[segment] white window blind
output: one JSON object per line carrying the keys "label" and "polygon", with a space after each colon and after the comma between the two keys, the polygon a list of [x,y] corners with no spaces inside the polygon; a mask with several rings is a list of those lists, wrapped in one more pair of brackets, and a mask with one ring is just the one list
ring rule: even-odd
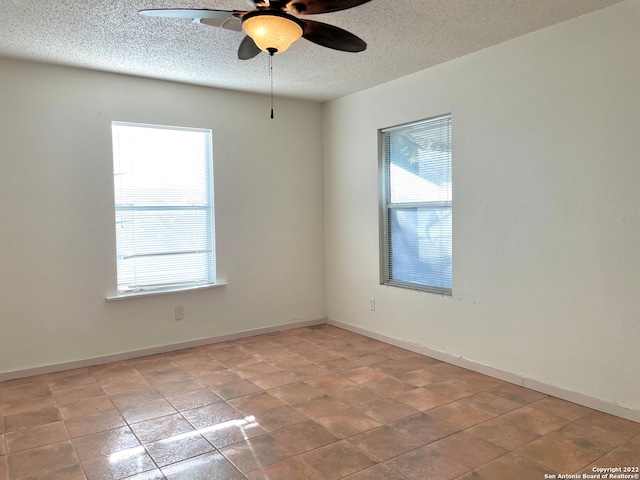
{"label": "white window blind", "polygon": [[451,117],[449,115],[406,125],[382,130],[382,148],[381,215],[382,283],[386,284],[430,291],[450,295],[452,291],[452,172]]}
{"label": "white window blind", "polygon": [[112,122],[117,260],[117,290],[119,294],[187,288],[215,283],[214,223],[211,130]]}

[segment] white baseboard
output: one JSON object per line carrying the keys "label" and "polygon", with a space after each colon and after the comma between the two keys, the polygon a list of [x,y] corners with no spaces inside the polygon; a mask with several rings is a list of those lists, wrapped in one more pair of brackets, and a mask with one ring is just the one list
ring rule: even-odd
{"label": "white baseboard", "polygon": [[32,376],[97,365],[190,348],[292,329],[324,324],[328,324],[423,355],[524,387],[606,413],[630,420],[640,422],[640,410],[634,410],[593,397],[501,370],[410,342],[398,339],[330,319],[316,319],[236,332],[226,335],[211,337],[132,351],[69,362],[1,373],[0,381]]}
{"label": "white baseboard", "polygon": [[220,336],[204,338],[195,340],[125,352],[80,360],[13,371],[0,373],[0,381],[58,372],[66,370],[98,365],[174,351],[211,344],[235,340],[243,338],[282,331],[297,328],[326,324],[326,318],[313,320],[294,322],[268,327],[248,330]]}
{"label": "white baseboard", "polygon": [[640,410],[634,410],[590,396],[545,383],[537,380],[528,378],[509,372],[504,371],[463,358],[435,350],[413,343],[391,337],[330,319],[326,319],[328,324],[426,356],[511,383],[524,387],[599,411],[637,422],[640,422]]}

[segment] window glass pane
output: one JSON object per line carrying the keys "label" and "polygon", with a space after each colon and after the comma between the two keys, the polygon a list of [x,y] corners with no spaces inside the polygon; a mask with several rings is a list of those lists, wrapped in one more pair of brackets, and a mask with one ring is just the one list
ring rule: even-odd
{"label": "window glass pane", "polygon": [[172,130],[165,128],[156,128],[143,126],[117,125],[114,128],[114,155],[116,204],[135,205],[207,205],[210,201],[206,184],[208,173],[210,155],[207,151],[210,140],[209,135],[198,131]]}
{"label": "window glass pane", "polygon": [[389,132],[389,163],[390,199],[392,203],[409,202],[451,201],[452,196],[450,119],[448,117],[423,124],[415,125]]}
{"label": "window glass pane", "polygon": [[119,220],[116,230],[118,257],[135,255],[162,254],[173,252],[184,252],[196,250],[203,251],[211,251],[212,244],[208,228],[208,212],[204,210],[189,209],[164,211],[156,210],[127,209],[118,214]]}
{"label": "window glass pane", "polygon": [[448,289],[452,288],[452,251],[451,247],[452,233],[452,213],[450,207],[432,207],[430,208],[395,208],[390,211],[389,223],[391,232],[391,258],[390,262],[392,280],[413,283]]}
{"label": "window glass pane", "polygon": [[120,291],[131,291],[139,290],[141,286],[151,289],[155,287],[186,286],[208,281],[209,273],[205,267],[208,261],[206,253],[196,254],[175,255],[167,256],[133,257],[120,260],[118,266],[118,277]]}

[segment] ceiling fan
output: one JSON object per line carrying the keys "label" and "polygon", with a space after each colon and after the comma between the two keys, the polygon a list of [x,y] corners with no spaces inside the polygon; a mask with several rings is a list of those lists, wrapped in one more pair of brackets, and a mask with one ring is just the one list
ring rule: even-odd
{"label": "ceiling fan", "polygon": [[284,52],[291,44],[301,37],[324,47],[347,52],[360,52],[366,49],[366,43],[354,34],[335,26],[315,21],[299,18],[295,15],[302,16],[334,12],[344,10],[364,4],[371,0],[245,0],[253,9],[248,11],[207,9],[149,9],[139,11],[141,15],[156,17],[193,19],[197,23],[238,31],[243,31],[247,34],[240,44],[238,52],[238,59],[245,60],[253,58],[263,50],[271,54]]}

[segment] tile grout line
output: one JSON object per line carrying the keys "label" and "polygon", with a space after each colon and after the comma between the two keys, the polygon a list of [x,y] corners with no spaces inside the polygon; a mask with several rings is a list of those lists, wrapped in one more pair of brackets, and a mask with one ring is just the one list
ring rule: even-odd
{"label": "tile grout line", "polygon": [[85,479],[89,478],[88,477],[83,464],[81,461],[75,445],[72,440],[72,438],[67,426],[67,424],[62,415],[58,401],[52,391],[52,396],[53,396],[56,407],[57,408],[64,428],[69,440],[68,440],[71,445],[73,449],[74,455],[76,456],[78,464],[80,468]]}

